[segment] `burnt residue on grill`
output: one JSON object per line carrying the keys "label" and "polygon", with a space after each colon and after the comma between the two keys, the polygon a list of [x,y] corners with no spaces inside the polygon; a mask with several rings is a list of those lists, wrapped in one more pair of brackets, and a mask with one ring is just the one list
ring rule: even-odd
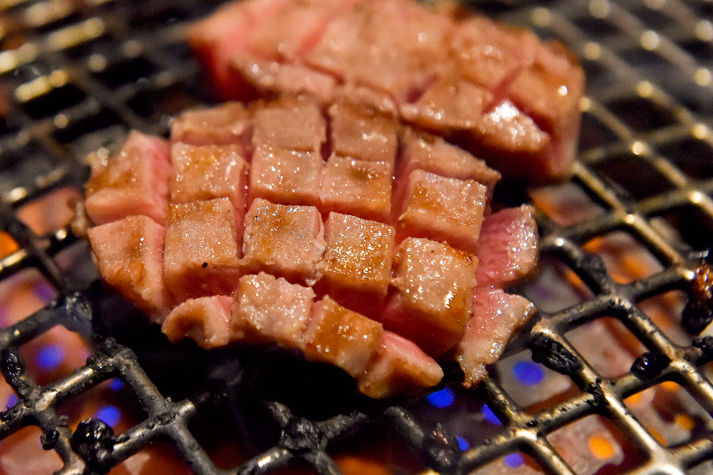
{"label": "burnt residue on grill", "polygon": [[542,334],[535,334],[529,341],[529,345],[532,352],[532,357],[534,361],[541,363],[553,370],[566,375],[573,375],[577,373],[581,370],[581,363],[579,359],[568,350],[559,342],[552,339]]}
{"label": "burnt residue on grill", "polygon": [[670,363],[670,359],[665,355],[652,352],[646,352],[635,360],[631,368],[631,372],[640,379],[647,380],[659,375]]}
{"label": "burnt residue on grill", "polygon": [[690,298],[682,314],[682,323],[685,329],[693,334],[698,334],[706,328],[713,320],[713,270],[708,262],[702,261],[696,268],[694,272],[694,277],[691,282],[691,287]]}
{"label": "burnt residue on grill", "polygon": [[[111,155],[131,128],[166,136],[171,116],[189,107],[215,101],[181,37],[188,22],[208,12],[210,2],[151,0],[139,4],[115,0],[62,2],[18,0],[0,6],[0,190],[0,230],[12,241],[0,258],[0,286],[9,285],[28,271],[37,274],[57,295],[44,308],[0,330],[0,359],[4,381],[17,399],[0,413],[0,439],[13,439],[27,425],[38,427],[41,447],[58,455],[64,473],[104,473],[159,439],[170,445],[192,472],[199,474],[268,474],[290,467],[310,466],[315,473],[335,475],[341,469],[334,455],[379,437],[399,440],[403,473],[429,470],[446,474],[493,469],[504,456],[519,450],[546,474],[576,474],[573,454],[563,453],[552,442],[558,430],[596,415],[615,428],[627,451],[638,454],[602,472],[629,471],[642,475],[710,472],[712,430],[695,415],[691,439],[665,447],[628,408],[626,399],[667,382],[676,382],[704,411],[713,412],[713,391],[707,366],[713,359],[713,338],[706,329],[713,319],[713,295],[709,248],[713,240],[713,168],[709,165],[713,141],[710,25],[701,20],[712,11],[705,0],[636,3],[620,0],[607,2],[559,1],[534,5],[529,2],[490,0],[471,3],[506,21],[533,28],[541,37],[560,40],[580,56],[588,76],[579,159],[567,187],[578,190],[573,200],[539,208],[545,270],[560,271],[566,306],[543,300],[537,321],[522,333],[506,355],[528,348],[536,360],[571,382],[576,390],[533,408],[520,407],[497,366],[481,386],[468,392],[457,388],[461,372],[448,370],[442,389],[452,389],[463,405],[474,410],[487,404],[501,425],[463,447],[450,417],[470,421],[482,416],[449,413],[433,420],[423,399],[375,402],[358,394],[351,379],[333,367],[308,363],[293,354],[269,350],[258,352],[232,350],[205,352],[191,344],[172,345],[124,300],[101,285],[87,250],[69,224],[39,234],[22,220],[22,209],[68,187],[80,193],[87,176],[87,162]],[[569,331],[606,317],[620,321],[643,346],[625,375],[603,378],[569,341]],[[88,360],[65,377],[40,384],[23,359],[22,349],[57,326],[78,334],[94,348]],[[144,411],[142,420],[120,433],[96,416],[71,424],[59,407],[113,378],[125,385],[123,395]],[[626,280],[597,252],[596,242],[615,232],[625,233],[657,262],[657,271]],[[684,294],[687,303],[671,323],[698,337],[673,339],[642,310],[647,300],[673,292]],[[244,452],[242,460],[223,470],[208,454],[216,437],[235,442]],[[495,191],[496,200],[513,207],[532,196],[532,190],[500,188]]]}

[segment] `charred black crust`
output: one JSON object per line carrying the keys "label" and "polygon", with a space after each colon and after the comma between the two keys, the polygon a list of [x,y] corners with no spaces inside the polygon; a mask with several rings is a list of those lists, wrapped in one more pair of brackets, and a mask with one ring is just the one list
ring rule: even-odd
{"label": "charred black crust", "polygon": [[441,473],[452,473],[454,470],[462,454],[460,447],[456,438],[452,435],[446,432],[439,422],[437,423],[432,431],[427,433],[424,439],[424,448],[430,460]]}
{"label": "charred black crust", "polygon": [[46,450],[52,450],[56,445],[59,440],[60,435],[58,430],[52,429],[41,435],[40,441],[43,449]]}
{"label": "charred black crust", "polygon": [[113,429],[100,420],[91,418],[81,421],[78,425],[70,441],[72,447],[86,462],[90,468],[98,473],[104,473],[108,472],[111,465],[111,456],[115,442]]}
{"label": "charred black crust", "polygon": [[706,328],[713,320],[713,270],[707,262],[701,262],[695,271],[695,275],[691,283],[691,288],[690,297],[682,314],[682,325],[686,331],[692,334],[698,334]]}
{"label": "charred black crust", "polygon": [[568,350],[560,343],[542,334],[534,334],[529,343],[529,347],[532,352],[532,359],[559,373],[571,376],[581,371],[581,362]]}
{"label": "charred black crust", "polygon": [[670,363],[670,359],[664,354],[653,352],[645,352],[636,359],[632,365],[631,372],[638,378],[642,380],[649,380],[659,375]]}

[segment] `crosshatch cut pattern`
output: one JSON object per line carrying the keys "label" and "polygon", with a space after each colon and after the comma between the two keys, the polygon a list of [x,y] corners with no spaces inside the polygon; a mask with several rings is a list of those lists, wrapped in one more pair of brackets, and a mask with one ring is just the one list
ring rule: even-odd
{"label": "crosshatch cut pattern", "polygon": [[[188,347],[182,360],[149,329],[139,338],[120,321],[139,321],[114,297],[93,283],[96,274],[84,244],[65,222],[38,228],[29,217],[35,207],[61,196],[77,196],[87,177],[87,156],[112,154],[131,128],[161,135],[167,133],[170,117],[187,108],[214,102],[181,36],[188,21],[208,13],[208,7],[182,0],[133,3],[114,0],[12,0],[0,3],[0,249],[0,286],[5,299],[13,299],[19,282],[31,282],[38,310],[0,329],[0,346],[6,398],[0,417],[0,439],[7,445],[32,426],[45,451],[55,453],[60,473],[103,473],[157,443],[166,446],[194,474],[264,474],[295,466],[320,474],[340,473],[339,456],[354,438],[382,426],[404,446],[423,473],[485,473],[503,463],[514,469],[554,474],[613,473],[606,468],[581,467],[560,436],[570,427],[593,420],[618,436],[608,442],[593,438],[577,450],[590,450],[604,458],[614,450],[625,454],[620,471],[633,474],[709,473],[713,456],[713,387],[708,363],[713,357],[713,339],[704,332],[713,304],[710,248],[713,243],[713,23],[713,4],[703,0],[550,1],[535,5],[517,0],[473,2],[473,6],[505,21],[533,28],[542,38],[562,41],[580,57],[588,78],[579,156],[573,178],[568,183],[495,197],[513,204],[529,201],[537,208],[543,244],[540,277],[518,289],[540,307],[539,319],[510,344],[504,360],[491,370],[491,377],[473,391],[460,390],[455,371],[440,390],[424,399],[396,404],[377,404],[354,396],[338,374],[324,370],[338,388],[317,385],[307,397],[322,402],[338,394],[341,398],[315,410],[296,397],[285,397],[264,378],[278,366],[284,376],[302,364],[288,355],[227,355],[218,351],[207,358]],[[110,411],[77,425],[68,414],[67,404],[107,384],[116,385],[141,416],[118,434],[111,430]],[[55,378],[37,374],[36,364],[25,357],[26,349],[58,328],[88,347],[86,358]],[[607,366],[580,340],[605,326],[637,349],[622,372]],[[229,443],[252,440],[243,457],[217,462],[200,426],[216,416],[232,427],[220,429]],[[690,402],[663,427],[636,406],[652,391],[675,392]],[[551,392],[538,398],[515,384],[517,378],[536,387],[544,377]],[[184,384],[178,384],[157,368],[170,360],[183,370]],[[238,420],[262,417],[263,432],[247,436],[242,432],[257,424]],[[195,356],[202,361],[200,368],[187,363]],[[522,378],[520,368],[538,368]],[[471,421],[478,430],[453,421]]]}

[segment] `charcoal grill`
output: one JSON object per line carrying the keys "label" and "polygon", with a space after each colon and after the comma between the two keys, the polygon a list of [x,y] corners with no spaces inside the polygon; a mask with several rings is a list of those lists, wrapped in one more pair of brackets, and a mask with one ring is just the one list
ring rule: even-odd
{"label": "charcoal grill", "polygon": [[[68,225],[39,234],[23,221],[20,210],[64,188],[81,190],[90,157],[113,152],[130,128],[166,135],[170,117],[186,108],[215,101],[181,37],[188,22],[207,13],[211,7],[186,0],[127,2],[115,0],[7,0],[0,3],[0,227],[13,242],[0,264],[0,286],[31,270],[57,297],[40,310],[0,331],[3,376],[15,399],[0,415],[0,440],[11,441],[25,426],[39,427],[43,449],[57,453],[63,474],[106,472],[160,440],[195,474],[268,474],[290,467],[306,467],[319,474],[340,474],[336,459],[361,439],[369,439],[382,430],[402,443],[405,473],[466,473],[487,468],[510,454],[522,454],[527,466],[548,474],[600,473],[663,474],[710,473],[713,456],[713,425],[699,414],[682,414],[703,422],[684,439],[671,444],[631,410],[631,398],[663,384],[676,383],[702,414],[713,414],[713,388],[707,363],[713,358],[713,338],[698,335],[709,324],[713,309],[711,249],[713,238],[713,3],[706,0],[551,1],[537,5],[516,0],[484,0],[473,5],[491,15],[535,30],[542,38],[560,40],[580,56],[588,76],[579,159],[570,182],[499,199],[513,204],[531,198],[537,206],[542,236],[542,277],[519,289],[540,307],[539,318],[509,345],[506,360],[538,361],[550,374],[568,381],[569,389],[535,404],[525,401],[503,374],[506,362],[491,368],[491,377],[473,391],[458,388],[458,371],[448,369],[445,386],[461,409],[437,411],[427,399],[382,404],[359,397],[338,370],[309,365],[287,354],[215,352],[207,356],[190,345],[170,346],[119,299],[99,285],[85,244]],[[602,418],[627,454],[620,465],[575,472],[572,456],[551,441],[559,430],[591,416]],[[58,379],[40,383],[22,357],[21,348],[59,325],[80,336],[93,348],[86,362]],[[63,404],[111,380],[123,383],[123,397],[142,409],[132,427],[117,434],[97,416],[71,425]],[[570,337],[575,331],[605,319],[640,346],[625,374],[607,376]],[[652,264],[653,271],[625,279],[608,264],[605,240],[614,235],[628,239],[626,246]],[[462,438],[451,420],[487,406],[498,419],[484,437]],[[247,456],[233,463],[216,462],[207,434],[235,442]],[[676,295],[675,311],[659,321],[646,310],[645,303],[667,295]],[[307,388],[305,396],[284,388]],[[290,380],[292,373],[309,382]]]}

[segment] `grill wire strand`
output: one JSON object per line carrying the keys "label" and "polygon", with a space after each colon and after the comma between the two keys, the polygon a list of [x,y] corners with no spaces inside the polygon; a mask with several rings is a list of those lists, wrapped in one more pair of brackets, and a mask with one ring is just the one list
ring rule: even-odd
{"label": "grill wire strand", "polygon": [[[495,376],[463,396],[476,404],[487,403],[502,424],[500,432],[463,450],[448,429],[422,420],[413,404],[357,404],[353,410],[321,419],[304,417],[287,404],[267,400],[264,408],[280,434],[273,444],[232,468],[218,468],[190,424],[202,411],[229,406],[230,388],[207,386],[175,401],[163,394],[134,351],[102,331],[99,317],[105,297],[93,280],[95,276],[85,244],[69,224],[38,234],[22,220],[20,210],[67,187],[81,192],[89,161],[110,155],[131,128],[166,135],[171,117],[185,108],[214,101],[201,78],[200,69],[181,40],[187,24],[211,10],[184,0],[133,3],[114,0],[12,0],[0,3],[0,227],[17,246],[0,260],[0,285],[30,271],[38,273],[57,295],[47,306],[0,331],[2,374],[18,400],[0,414],[0,440],[11,439],[26,426],[39,427],[43,446],[61,458],[61,474],[104,473],[158,441],[172,447],[195,474],[268,474],[290,466],[307,466],[320,475],[341,473],[331,448],[376,424],[383,424],[419,456],[429,474],[469,473],[513,452],[523,453],[543,473],[561,475],[577,473],[548,437],[557,430],[592,415],[604,418],[641,457],[626,473],[639,475],[704,473],[713,458],[713,433],[708,429],[685,443],[668,447],[627,407],[626,399],[664,382],[675,382],[708,413],[713,415],[713,388],[705,366],[713,359],[713,343],[704,337],[675,342],[641,307],[643,301],[672,292],[686,296],[690,302],[675,318],[678,325],[697,327],[690,301],[711,310],[713,304],[695,284],[703,277],[713,278],[708,250],[713,243],[713,40],[713,4],[704,0],[549,1],[538,4],[515,0],[471,2],[475,8],[513,24],[533,28],[542,38],[559,40],[580,57],[587,74],[587,97],[582,101],[583,131],[574,175],[568,184],[600,210],[589,219],[564,224],[549,210],[537,206],[543,261],[565,269],[590,295],[584,300],[552,311],[541,308],[536,322],[508,346],[508,354],[529,350],[534,360],[569,378],[577,389],[570,397],[534,411],[522,407]],[[570,340],[569,332],[602,318],[618,320],[646,350],[636,361],[643,366],[616,377],[604,377]],[[144,409],[145,419],[118,435],[97,419],[72,429],[61,405],[111,379],[121,380],[129,397]],[[58,379],[41,385],[33,378],[19,349],[57,326],[78,334],[94,348],[86,363]],[[624,282],[614,276],[590,243],[614,232],[628,236],[661,265],[656,272]],[[80,264],[67,264],[66,254],[74,249]]]}

